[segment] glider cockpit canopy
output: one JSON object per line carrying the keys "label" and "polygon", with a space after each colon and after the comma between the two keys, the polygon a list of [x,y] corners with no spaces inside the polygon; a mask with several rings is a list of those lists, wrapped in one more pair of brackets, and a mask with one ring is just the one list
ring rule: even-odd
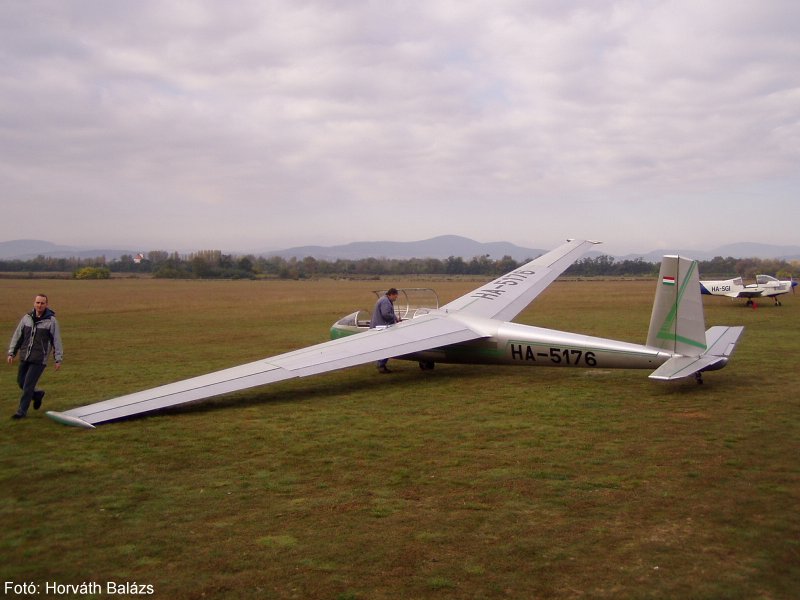
{"label": "glider cockpit canopy", "polygon": [[[413,318],[439,308],[439,299],[437,293],[432,288],[398,288],[398,297],[394,304],[395,313],[400,320],[404,320]],[[379,298],[385,294],[387,290],[373,290],[373,293]]]}
{"label": "glider cockpit canopy", "polygon": [[[394,311],[399,320],[409,320],[439,308],[439,299],[437,293],[432,288],[398,288],[398,297],[394,304]],[[335,323],[335,327],[340,326],[346,328],[368,328],[371,320],[371,312],[366,310],[359,310],[344,317]],[[372,290],[378,299],[385,294],[387,290]]]}

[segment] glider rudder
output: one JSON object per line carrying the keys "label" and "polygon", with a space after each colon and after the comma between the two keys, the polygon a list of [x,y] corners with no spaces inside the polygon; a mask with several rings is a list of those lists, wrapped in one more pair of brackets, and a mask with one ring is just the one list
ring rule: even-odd
{"label": "glider rudder", "polygon": [[701,297],[697,261],[677,256],[669,255],[663,257],[661,265],[647,339],[647,345],[676,354],[687,356],[700,356],[706,351],[706,342],[704,315]]}

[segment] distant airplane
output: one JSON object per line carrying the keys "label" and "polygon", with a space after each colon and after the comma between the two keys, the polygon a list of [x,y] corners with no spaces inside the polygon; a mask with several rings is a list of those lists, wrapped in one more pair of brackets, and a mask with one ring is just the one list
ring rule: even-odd
{"label": "distant airplane", "polygon": [[774,299],[775,305],[782,306],[777,296],[788,293],[790,290],[794,293],[797,282],[793,280],[779,280],[773,276],[763,275],[756,275],[756,284],[744,284],[741,277],[726,280],[712,281],[700,281],[701,294],[708,295],[726,296],[732,298],[747,298],[746,306],[750,306],[754,303],[753,298],[770,297]]}
{"label": "distant airplane", "polygon": [[744,327],[715,326],[705,331],[696,261],[676,256],[663,257],[646,345],[552,330],[509,322],[596,242],[573,240],[441,307],[424,310],[390,327],[371,329],[359,326],[356,312],[334,324],[332,334],[336,339],[285,354],[61,412],[46,413],[60,423],[88,428],[109,421],[292,378],[309,376],[392,357],[418,361],[427,370],[436,363],[491,364],[596,368],[631,368],[654,369],[649,378],[667,381],[694,375],[701,384],[701,373],[725,367]]}

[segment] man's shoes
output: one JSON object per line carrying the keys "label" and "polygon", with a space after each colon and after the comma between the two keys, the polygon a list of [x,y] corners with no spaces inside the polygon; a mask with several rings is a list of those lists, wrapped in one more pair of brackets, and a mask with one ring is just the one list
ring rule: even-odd
{"label": "man's shoes", "polygon": [[35,391],[33,399],[33,406],[34,410],[38,410],[42,405],[42,401],[45,395],[45,391]]}
{"label": "man's shoes", "polygon": [[12,415],[11,419],[15,419],[15,420],[24,418],[25,416],[18,413],[16,413]]}
{"label": "man's shoes", "polygon": [[379,373],[383,373],[387,374],[393,372],[385,366],[378,367],[378,369]]}

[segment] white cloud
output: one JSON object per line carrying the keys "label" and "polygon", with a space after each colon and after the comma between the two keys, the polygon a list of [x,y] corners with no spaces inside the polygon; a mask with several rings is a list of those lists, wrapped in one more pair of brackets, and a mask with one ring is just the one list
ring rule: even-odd
{"label": "white cloud", "polygon": [[[767,241],[794,243],[796,235],[780,213],[791,210],[797,194],[800,46],[792,24],[800,21],[796,3],[586,2],[344,2],[127,3],[88,1],[4,4],[0,11],[0,166],[4,203],[0,239],[38,237],[60,242],[244,249],[371,239],[417,239],[446,232],[544,247],[567,235],[598,237],[644,251],[669,206],[685,208],[674,245],[701,247],[753,237],[760,224],[772,223]],[[738,204],[756,199],[762,208],[743,221]],[[28,225],[30,207],[61,218]],[[719,224],[709,237],[708,221]]]}

